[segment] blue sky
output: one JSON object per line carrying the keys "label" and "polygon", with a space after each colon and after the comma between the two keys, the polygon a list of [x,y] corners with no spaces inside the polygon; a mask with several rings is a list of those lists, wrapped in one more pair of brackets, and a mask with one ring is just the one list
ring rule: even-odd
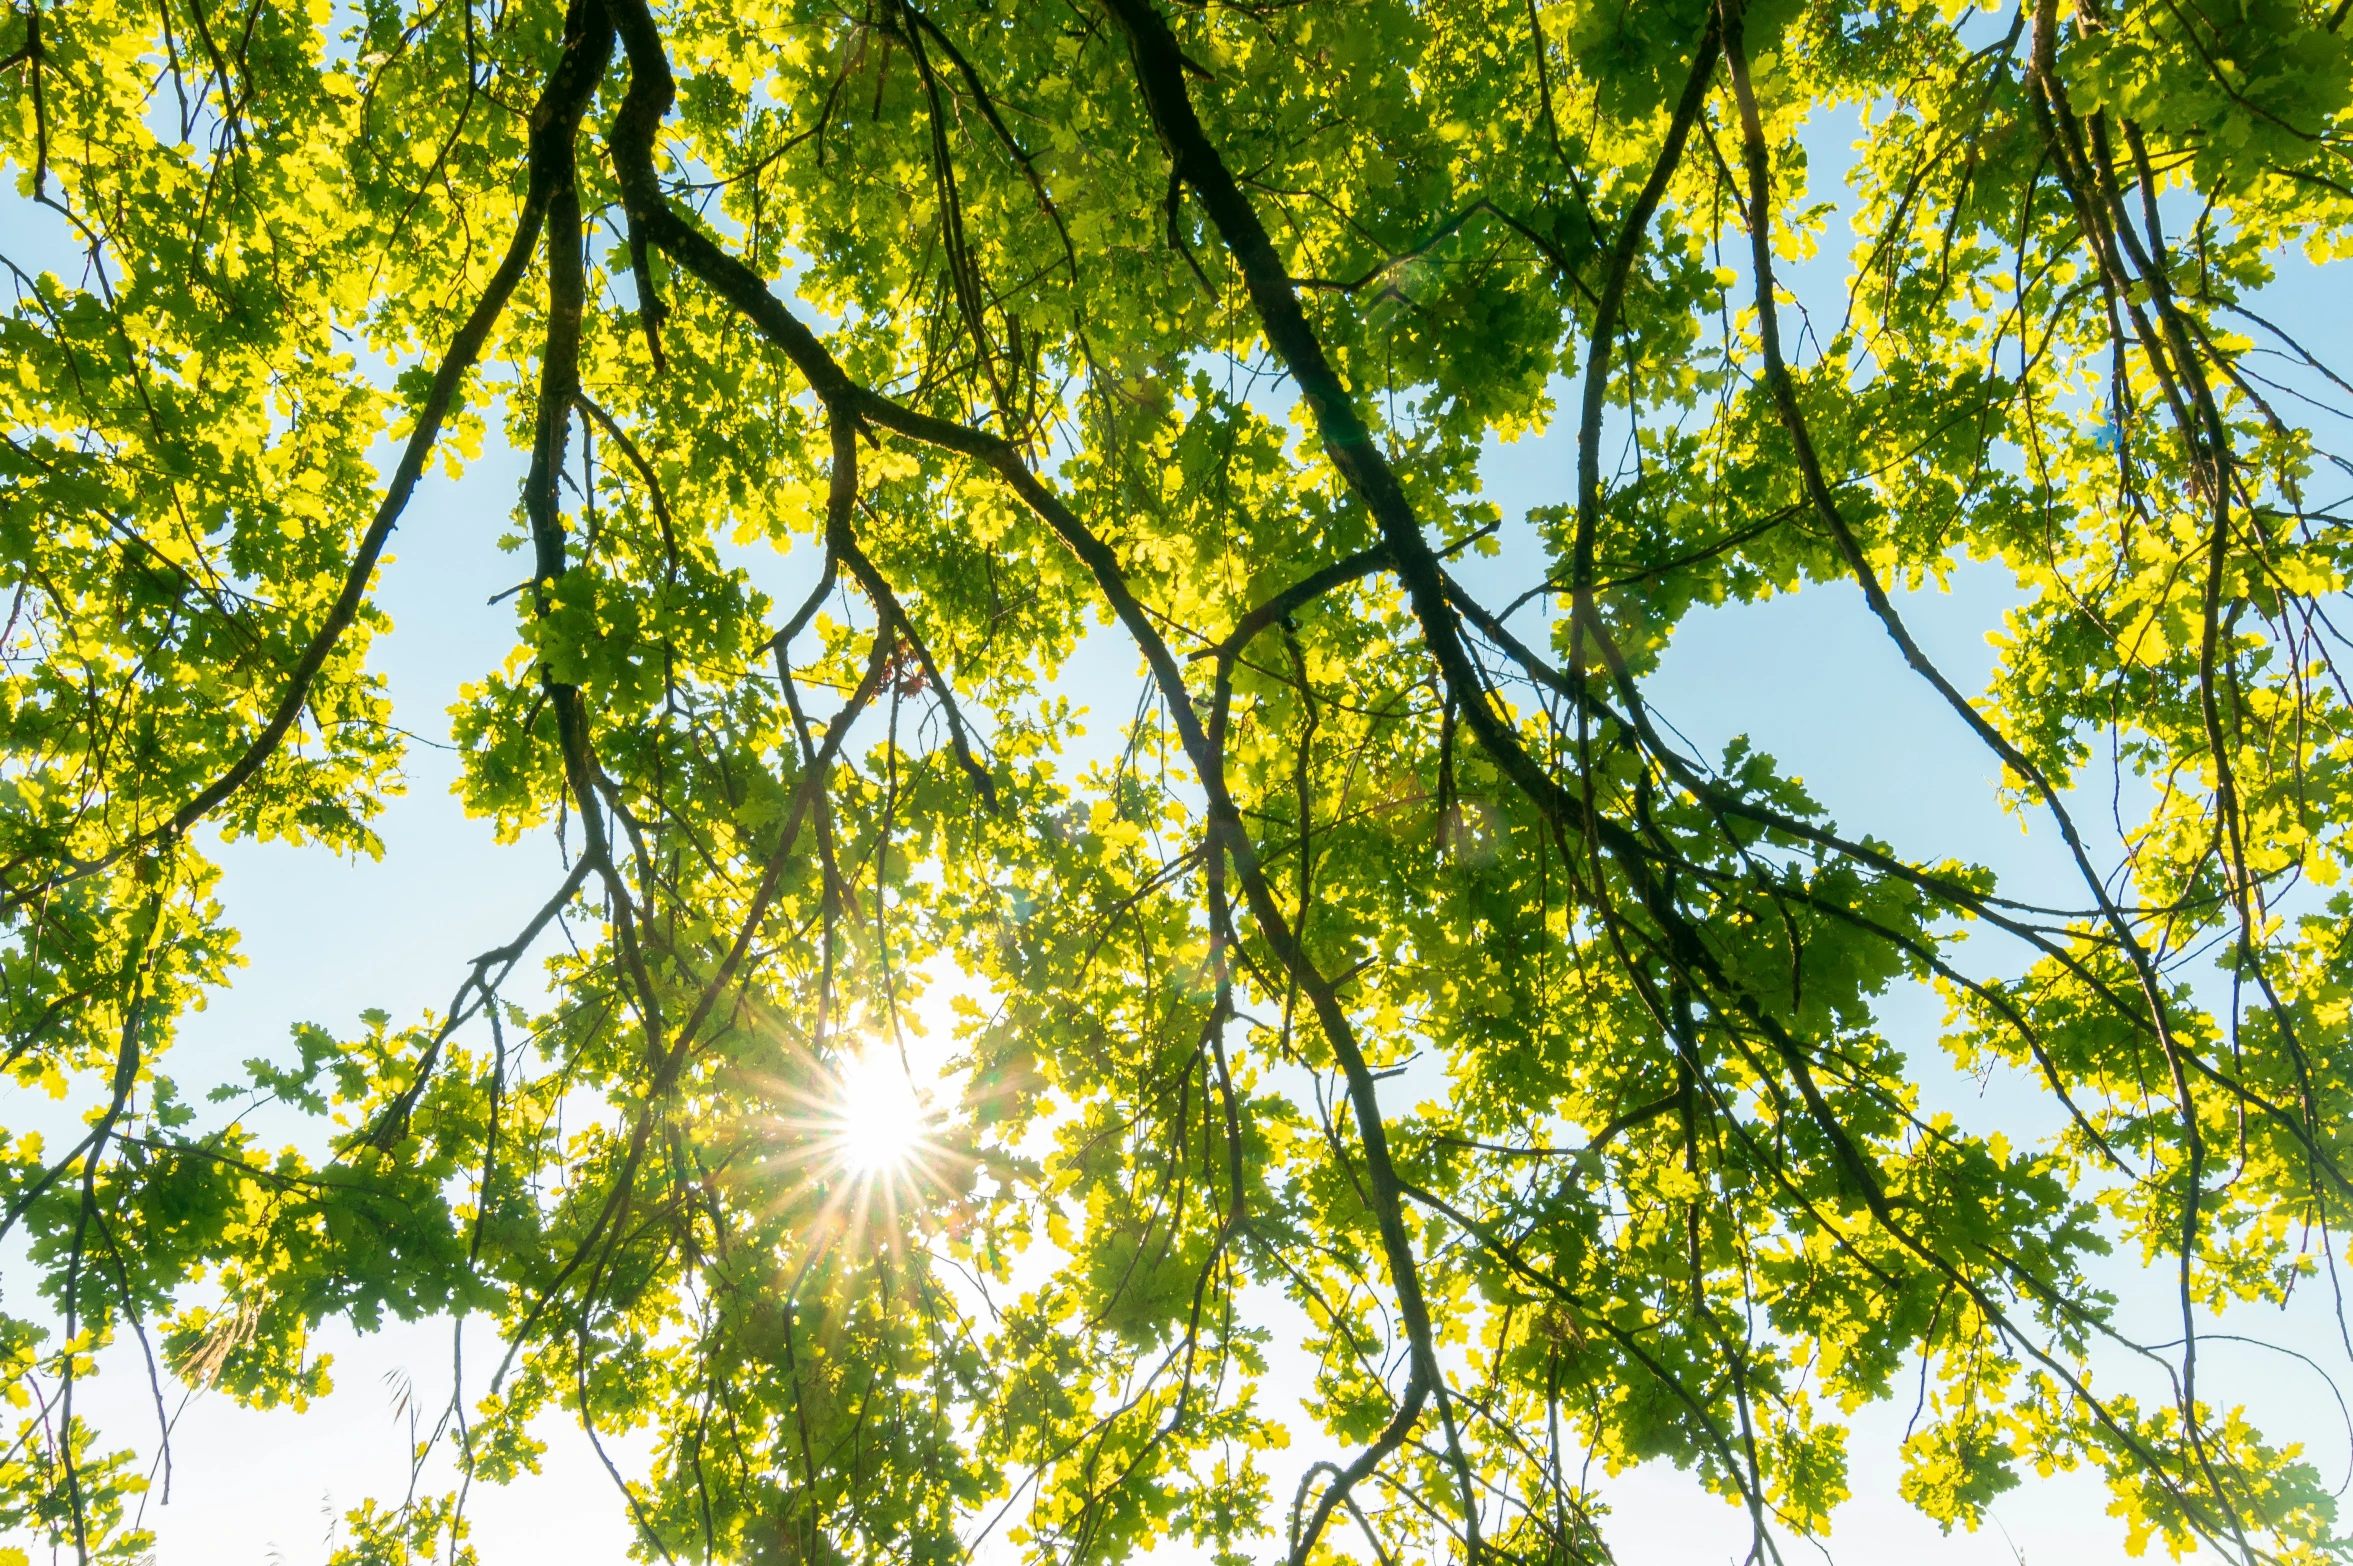
{"label": "blue sky", "polygon": [[[281,1050],[295,1021],[347,1030],[368,1006],[404,1019],[445,1002],[468,956],[507,939],[562,874],[548,839],[501,846],[449,796],[446,707],[512,647],[513,606],[485,603],[522,573],[518,557],[499,552],[520,473],[513,453],[494,449],[459,482],[431,478],[401,523],[379,596],[397,626],[378,651],[402,723],[421,735],[406,764],[411,788],[383,816],[384,860],[349,862],[266,844],[227,847],[222,895],[250,963],[237,983],[190,1023],[171,1069],[186,1084],[214,1081],[247,1056]],[[1651,690],[1661,712],[1708,754],[1742,733],[1800,777],[1844,827],[1883,837],[1911,856],[1960,856],[1996,868],[2009,895],[2067,897],[2073,882],[2048,829],[2029,830],[1995,801],[1995,764],[1954,716],[1930,699],[1848,585],[1828,585],[1772,601],[1697,612],[1678,629]],[[151,1511],[164,1566],[298,1565],[323,1558],[333,1516],[365,1495],[396,1497],[405,1482],[407,1427],[396,1412],[398,1384],[413,1384],[426,1407],[437,1405],[450,1376],[450,1324],[435,1321],[360,1340],[337,1328],[321,1335],[337,1359],[337,1391],[306,1416],[241,1412],[216,1396],[195,1400],[178,1425],[174,1503]],[[1857,1499],[1840,1514],[1832,1549],[1845,1562],[1909,1555],[1955,1563],[2067,1560],[2077,1566],[2123,1561],[2122,1531],[2094,1486],[2076,1476],[2031,1483],[1996,1506],[1997,1527],[1948,1540],[1894,1499],[1894,1453],[1905,1409],[1883,1406],[1860,1415],[1852,1442]],[[627,1534],[620,1503],[576,1434],[551,1424],[547,1474],[507,1492],[477,1492],[471,1508],[486,1561],[621,1562]],[[1668,1469],[1643,1469],[1614,1482],[1614,1536],[1624,1560],[1674,1566],[1738,1559],[1747,1542],[1740,1516]],[[1950,591],[1910,595],[1902,606],[1919,639],[1965,691],[1981,688],[1994,655],[1986,640],[2015,596],[1998,567],[1962,566]],[[2210,1351],[2276,1433],[2303,1435],[2332,1474],[2346,1445],[2334,1402],[2312,1371],[2255,1349],[2218,1341]],[[1886,1023],[1926,1081],[1932,1105],[1984,1122],[2046,1116],[2039,1094],[2005,1079],[1982,1084],[1941,1067],[1934,998],[1909,992],[1890,1003]],[[1527,507],[1568,498],[1569,442],[1556,434],[1494,449],[1486,472],[1489,494],[1515,522]],[[1133,705],[1132,657],[1108,632],[1101,655],[1077,658],[1066,686],[1093,706],[1098,742],[1109,738]],[[2286,260],[2271,303],[2348,358],[2339,302],[2301,261]],[[2227,1323],[2290,1343],[2341,1374],[2348,1360],[2314,1290],[2281,1318]],[[152,1435],[143,1379],[122,1361],[89,1401],[128,1440]],[[2163,1338],[2170,1285],[2119,1263],[2113,1271],[2128,1314]],[[1532,564],[1523,546],[1479,569],[1498,588],[1526,586]],[[1845,246],[1835,240],[1797,282],[1802,292],[1837,284]],[[0,1088],[0,1123],[50,1112]],[[780,587],[809,564],[804,558],[761,568]],[[1823,137],[1816,181],[1835,178],[1834,138]]]}
{"label": "blue sky", "polygon": [[[1958,855],[1999,869],[2006,885],[2065,895],[2071,883],[2046,830],[2029,834],[1995,802],[1992,762],[1959,722],[1926,695],[1851,587],[1830,584],[1769,602],[1698,612],[1678,630],[1652,689],[1660,710],[1707,753],[1743,733],[1798,775],[1843,825],[1883,837],[1911,855]],[[252,1054],[279,1050],[295,1020],[348,1030],[361,1009],[380,1005],[399,1019],[444,1004],[466,957],[506,939],[561,873],[544,838],[502,847],[447,794],[456,758],[422,743],[409,754],[410,790],[385,812],[383,862],[343,861],[270,844],[227,848],[223,898],[251,966],[189,1027],[173,1068],[194,1083]],[[154,1513],[164,1566],[320,1560],[331,1512],[405,1483],[405,1435],[389,1377],[410,1379],[430,1405],[449,1382],[450,1328],[438,1321],[364,1340],[330,1329],[338,1390],[307,1416],[250,1414],[211,1397],[192,1405],[178,1430],[176,1499]],[[398,533],[381,596],[397,627],[379,655],[403,723],[428,738],[446,739],[445,707],[511,646],[511,608],[484,603],[516,575],[515,559],[496,550],[519,475],[512,455],[493,451],[458,484],[433,479]],[[1903,1410],[1883,1407],[1861,1415],[1852,1445],[1856,1493],[1831,1542],[1839,1560],[1875,1562],[1898,1550],[1962,1564],[2067,1555],[2083,1565],[2123,1560],[2122,1535],[2095,1486],[2078,1478],[2031,1484],[1996,1507],[2000,1528],[1947,1540],[1893,1497]],[[479,1492],[471,1505],[486,1561],[620,1562],[627,1534],[617,1498],[576,1434],[551,1425],[548,1473],[509,1492]],[[1616,1482],[1616,1537],[1628,1561],[1711,1563],[1738,1557],[1747,1542],[1739,1516],[1671,1470],[1641,1470]],[[1994,656],[1984,637],[2015,598],[1997,567],[1961,568],[1953,592],[1912,594],[1903,607],[1920,640],[1965,690],[1981,688]],[[2046,1115],[2038,1094],[1999,1079],[1988,1088],[1944,1069],[1933,1041],[1940,1006],[1918,991],[1888,1007],[1890,1033],[1909,1048],[1935,1103],[1971,1119]],[[2248,1382],[2275,1429],[2305,1431],[2320,1451],[2343,1449],[2325,1389],[2252,1352],[2219,1346],[2210,1352]],[[1508,516],[1564,493],[1571,455],[1557,435],[1495,450],[1488,487]],[[1096,736],[1106,741],[1133,706],[1132,660],[1110,632],[1101,656],[1074,659],[1073,696],[1092,701]],[[127,1437],[147,1430],[143,1385],[122,1363],[101,1394]],[[2321,1313],[2304,1308],[2286,1325],[2288,1338],[2337,1368],[2346,1364]],[[2152,1280],[2159,1312],[2147,1325],[2164,1337],[2164,1280]],[[1528,568],[1508,555],[1487,569],[1504,580]]]}

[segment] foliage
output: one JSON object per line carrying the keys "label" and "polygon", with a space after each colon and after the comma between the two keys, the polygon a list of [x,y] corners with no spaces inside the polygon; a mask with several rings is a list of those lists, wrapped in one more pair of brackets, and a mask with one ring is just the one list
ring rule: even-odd
{"label": "foliage", "polygon": [[[2353,77],[2343,7],[2293,0],[2076,0],[2015,14],[1849,0],[1449,0],[1160,7],[1155,0],[435,0],[17,0],[0,30],[0,136],[21,200],[87,252],[78,280],[11,265],[0,454],[0,1046],[15,1084],[87,1104],[78,1142],[0,1136],[0,1221],[42,1288],[0,1321],[12,1421],[0,1520],[95,1559],[135,1558],[146,1469],[73,1412],[102,1349],[263,1407],[319,1395],[318,1325],[447,1314],[494,1328],[498,1375],[442,1419],[468,1486],[532,1470],[539,1415],[651,1434],[652,1466],[617,1478],[646,1558],[796,1562],[956,1560],[990,1526],[1042,1561],[1114,1560],[1171,1540],[1229,1559],[1606,1556],[1595,1473],[1666,1456],[1748,1511],[1760,1546],[1821,1531],[1847,1488],[1847,1416],[1918,1386],[1902,1491],[1941,1524],[1972,1527],[2025,1469],[2103,1472],[2133,1541],[2289,1562],[2347,1553],[2314,1469],[2264,1441],[2196,1354],[2206,1313],[2335,1268],[2350,1187],[2349,697],[2332,660],[2349,537],[2320,492],[2336,471],[2257,351],[2302,353],[2255,299],[2282,250],[2353,255]],[[218,833],[366,854],[403,751],[372,653],[377,567],[422,473],[477,458],[496,425],[531,461],[516,513],[516,651],[453,709],[468,811],[565,844],[570,874],[434,1016],[297,1035],[238,1083],[166,1075],[180,1022],[239,962],[207,855]],[[1763,754],[1690,755],[1645,697],[1665,638],[1697,607],[1856,582],[1936,704],[1972,727],[2021,817],[2057,825],[2082,880],[2074,909],[2024,907],[1967,863],[1915,863],[1827,815]],[[844,1070],[947,974],[976,986],[957,1030],[964,1094],[902,1169],[853,1167],[827,1114]],[[2046,1139],[1935,1114],[1880,1015],[1915,980],[1942,987],[1954,1062],[2036,1083],[2064,1128]],[[1576,437],[1574,484],[1509,534],[1544,572],[1514,604],[1483,603],[1457,576],[1506,521],[1478,493],[1481,446],[1561,421]],[[1910,638],[1896,596],[1967,559],[2000,564],[2023,593],[1983,697],[1957,690]],[[1847,313],[1804,323],[1775,279],[1828,237],[1800,133],[1861,112]],[[1117,763],[1075,772],[1057,676],[1088,636],[1117,635],[1151,682]],[[342,1560],[464,1559],[464,1491],[353,1513]],[[2179,1342],[2131,1346],[2099,1278],[2114,1244],[2181,1300]],[[2072,786],[2109,758],[2149,784],[2115,864],[2074,827]],[[806,603],[769,602],[741,562],[770,547],[823,559]],[[270,1100],[322,1120],[332,1156],[269,1148],[241,1107]],[[1262,1389],[1279,1360],[1311,1382],[1308,1429],[1286,1426]],[[2121,1349],[2163,1368],[2153,1398],[2091,1379]],[[1974,927],[2022,956],[1989,973],[1954,950]],[[1272,1493],[1270,1451],[1312,1454],[1298,1497]],[[545,961],[544,1011],[500,992],[524,961]]]}

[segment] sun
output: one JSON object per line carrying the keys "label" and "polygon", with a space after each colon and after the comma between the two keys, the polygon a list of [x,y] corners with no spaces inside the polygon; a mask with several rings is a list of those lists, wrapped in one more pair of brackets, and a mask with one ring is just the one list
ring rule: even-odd
{"label": "sun", "polygon": [[753,1117],[765,1149],[746,1178],[756,1181],[772,1214],[790,1220],[811,1247],[810,1260],[841,1245],[851,1257],[881,1254],[900,1259],[929,1241],[953,1214],[977,1167],[961,1125],[967,1075],[945,1042],[918,1028],[902,1030],[887,1023],[884,1030],[844,1029],[820,1048],[791,1057],[789,1073],[749,1082],[768,1104]]}
{"label": "sun", "polygon": [[926,1096],[917,1088],[898,1049],[877,1042],[846,1063],[837,1074],[835,1101],[829,1114],[832,1152],[843,1168],[856,1175],[884,1176],[906,1169],[923,1146],[931,1115]]}

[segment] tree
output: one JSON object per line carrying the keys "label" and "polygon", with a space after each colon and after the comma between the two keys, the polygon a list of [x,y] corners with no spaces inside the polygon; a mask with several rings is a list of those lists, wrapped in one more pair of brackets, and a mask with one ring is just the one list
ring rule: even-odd
{"label": "tree", "polygon": [[[1171,1538],[1219,1557],[1585,1561],[1609,1553],[1587,1468],[1668,1456],[1748,1512],[1761,1553],[1820,1529],[1845,1490],[1845,1415],[1919,1386],[1904,1493],[1943,1524],[1973,1526],[2024,1466],[2098,1468],[2139,1541],[2289,1562],[2344,1554],[2326,1486],[2252,1428],[2197,1353],[2208,1312],[2334,1272],[2348,1214],[2350,701],[2332,658],[2349,553],[2326,452],[2267,364],[2314,361],[2255,299],[2282,247],[2353,255],[2349,10],[2301,0],[2045,0],[2020,13],[1788,0],[1240,4],[554,0],[362,5],[19,0],[0,34],[0,120],[19,192],[87,250],[79,281],[13,270],[0,475],[7,622],[0,856],[6,1070],[88,1102],[78,1142],[7,1139],[4,1228],[41,1288],[3,1319],[15,1409],[0,1518],[93,1560],[136,1557],[143,1460],[74,1410],[100,1351],[261,1405],[316,1393],[315,1325],[447,1312],[496,1332],[495,1392],[443,1420],[468,1483],[514,1478],[543,1411],[659,1437],[651,1471],[616,1476],[648,1559],[944,1560],[996,1513],[1040,1559],[1117,1559]],[[529,459],[513,533],[517,651],[455,710],[468,810],[565,843],[569,873],[435,1014],[344,1039],[314,1025],[240,1082],[174,1082],[174,1030],[237,961],[207,854],[220,833],[364,854],[403,750],[371,653],[377,565],[423,473],[478,456],[494,416]],[[1966,862],[1916,863],[1822,810],[1764,754],[1694,755],[1645,698],[1668,632],[1696,607],[1848,581],[2081,877],[2073,907],[2025,907]],[[842,1073],[946,972],[992,997],[959,1026],[968,1086],[904,1168],[851,1168],[826,1119]],[[1538,567],[1514,602],[1481,602],[1458,578],[1507,521],[1477,493],[1480,443],[1561,420],[1576,433],[1574,486],[1511,528]],[[1908,634],[1899,597],[1966,558],[2000,563],[2026,595],[1983,697],[1956,688]],[[1826,233],[1799,132],[1842,106],[1864,113],[1846,318],[1799,331],[1785,275]],[[1053,675],[1098,622],[1141,656],[1151,692],[1118,764],[1070,776]],[[2035,1082],[2064,1128],[2038,1139],[1923,1111],[1907,1048]],[[463,1558],[463,1492],[355,1513],[348,1560]],[[1297,1496],[1270,1494],[1261,1454],[1285,1434],[1254,1392],[1273,1355],[1313,1357],[1313,1463]],[[2178,1343],[2130,1344],[2090,1269],[2121,1245],[2180,1303]],[[331,1158],[276,1152],[218,1102],[265,1098],[333,1121]],[[729,551],[803,542],[824,562],[805,603],[768,602]],[[2073,814],[2104,764],[2152,785],[2116,856]],[[1900,1041],[1874,1019],[1913,980],[1942,989],[1944,1036]],[[2163,1367],[2157,1398],[2091,1379],[2103,1353]],[[1416,1110],[1380,1082],[1413,1058],[1445,1091]],[[1283,1298],[1311,1330],[1277,1343],[1251,1302]],[[1968,929],[2002,933],[1996,972],[1954,950]],[[543,1010],[501,991],[543,960]]]}

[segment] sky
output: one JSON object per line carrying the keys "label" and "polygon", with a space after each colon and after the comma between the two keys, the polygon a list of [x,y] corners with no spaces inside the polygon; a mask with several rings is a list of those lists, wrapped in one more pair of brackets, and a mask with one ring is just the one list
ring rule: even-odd
{"label": "sky", "polygon": [[[195,1083],[254,1054],[279,1051],[294,1021],[345,1029],[370,1005],[403,1017],[444,1004],[467,956],[507,939],[561,873],[545,840],[501,846],[448,795],[456,757],[420,742],[406,763],[411,786],[379,823],[387,854],[379,863],[249,843],[225,847],[222,897],[250,965],[185,1031],[174,1074]],[[1678,630],[1652,688],[1658,709],[1707,754],[1743,733],[1803,780],[1836,819],[1920,856],[1959,855],[2001,870],[2006,889],[2066,884],[2047,831],[2027,833],[1994,802],[1992,763],[1956,718],[1928,700],[1851,587],[1827,586],[1763,603],[1698,612]],[[216,1396],[197,1399],[178,1421],[172,1504],[151,1510],[160,1566],[296,1566],[325,1559],[333,1518],[364,1495],[397,1496],[405,1480],[404,1383],[431,1407],[449,1382],[451,1327],[437,1320],[361,1339],[340,1328],[323,1332],[337,1389],[305,1415],[245,1412]],[[511,644],[509,609],[484,603],[515,576],[515,559],[496,550],[519,475],[512,455],[493,452],[458,484],[432,479],[398,532],[380,593],[396,631],[379,645],[400,721],[428,737],[446,737],[439,713]],[[1956,1565],[2062,1559],[2079,1566],[2123,1561],[2122,1530],[2095,1484],[2075,1477],[2033,1483],[1999,1502],[1985,1532],[1945,1538],[1893,1495],[1903,1409],[1883,1406],[1859,1417],[1851,1446],[1855,1492],[1829,1541],[1839,1561],[1885,1561],[1898,1551]],[[577,1434],[551,1421],[545,1473],[507,1490],[478,1489],[469,1506],[484,1561],[500,1565],[556,1558],[591,1566],[622,1561],[628,1533],[616,1494]],[[1739,1559],[1747,1540],[1739,1514],[1657,1464],[1612,1481],[1613,1533],[1625,1560],[1680,1566]],[[1994,657],[1985,637],[2014,598],[1996,568],[1962,568],[1951,592],[1912,594],[1902,606],[1919,639],[1965,690],[1981,689]],[[2220,1344],[2209,1352],[2254,1392],[2273,1429],[2304,1434],[2320,1452],[2343,1450],[2333,1402],[2310,1374]],[[1890,1029],[1928,1079],[1931,1103],[1970,1117],[2045,1113],[2033,1094],[1993,1092],[1941,1069],[1933,1041],[1938,1003],[1914,993],[1888,1007]],[[1565,439],[1549,436],[1494,450],[1487,475],[1490,495],[1512,516],[1563,493],[1572,460]],[[1132,659],[1107,631],[1101,655],[1074,658],[1071,685],[1106,740],[1133,707]],[[92,1400],[127,1437],[152,1434],[144,1385],[133,1364],[117,1363]],[[2304,1309],[2285,1335],[2341,1371],[2346,1363],[2321,1312]],[[1484,567],[1507,585],[1516,566],[1508,559]]]}
{"label": "sky", "polygon": [[[377,646],[400,722],[420,734],[407,759],[408,788],[379,822],[384,859],[348,861],[277,845],[227,845],[221,894],[249,964],[187,1027],[171,1069],[185,1083],[212,1081],[251,1055],[282,1051],[291,1024],[312,1020],[346,1032],[369,1006],[406,1018],[444,1004],[468,957],[507,939],[562,874],[547,839],[502,846],[451,797],[446,707],[512,647],[513,607],[485,602],[522,574],[518,557],[500,553],[521,470],[514,453],[494,448],[457,484],[436,472],[409,508],[382,573],[380,599],[396,629]],[[2003,813],[1994,796],[1995,764],[1956,718],[1926,695],[1851,587],[1832,585],[1765,602],[1696,612],[1678,628],[1650,690],[1658,709],[1705,754],[1744,734],[1803,781],[1845,829],[1873,833],[1912,857],[1960,856],[1997,869],[2010,896],[2065,895],[2071,881],[2051,832]],[[327,1556],[338,1514],[367,1495],[396,1500],[406,1482],[407,1406],[437,1407],[451,1374],[452,1324],[433,1320],[361,1338],[340,1327],[322,1331],[336,1387],[307,1414],[245,1412],[217,1395],[194,1398],[177,1419],[172,1502],[149,1509],[160,1566],[309,1566]],[[2122,1529],[2095,1483],[2074,1475],[2034,1481],[1998,1502],[1984,1532],[1946,1537],[1894,1497],[1904,1408],[1884,1405],[1859,1414],[1850,1444],[1856,1498],[1838,1513],[1829,1548],[1836,1560],[2102,1566],[2125,1560]],[[469,1509],[484,1562],[618,1566],[630,1535],[618,1497],[575,1431],[550,1421],[544,1474],[511,1488],[476,1490]],[[1607,1482],[1619,1557],[1648,1566],[1717,1566],[1746,1552],[1742,1517],[1671,1469],[1655,1464]],[[2341,1472],[2349,1439],[2330,1391],[2312,1370],[2254,1348],[2219,1340],[2207,1352],[2275,1434],[2305,1438],[2325,1473]],[[2012,588],[1996,567],[1963,566],[1948,591],[1906,595],[1902,611],[1930,653],[1965,691],[1983,687]],[[2038,1097],[2001,1078],[1983,1085],[1941,1066],[1935,1000],[1912,992],[1890,1002],[1886,1026],[1922,1075],[1931,1107],[1986,1121],[2048,1114]],[[1571,443],[1559,433],[1492,448],[1484,475],[1489,495],[1510,519],[1569,495]],[[1134,703],[1133,654],[1107,631],[1073,662],[1066,689],[1093,709],[1096,744],[1107,744]],[[2231,1319],[2223,1327],[2301,1347],[2342,1379],[2352,1368],[2315,1291],[2304,1292],[2283,1319]],[[2311,269],[2287,259],[2271,303],[2314,327],[2340,360],[2353,358],[2334,298]],[[152,1413],[137,1365],[118,1356],[86,1405],[125,1439],[152,1440]],[[2127,1315],[2163,1338],[2167,1292],[2120,1262],[2114,1270]],[[1532,565],[1523,547],[1468,568],[1499,589],[1527,585]],[[762,583],[780,595],[813,564],[805,557],[760,565]],[[1834,286],[1845,247],[1833,243],[1798,288]],[[0,1086],[0,1125],[51,1112]],[[1826,134],[1816,177],[1835,179],[1836,135]],[[1326,1455],[1303,1425],[1294,1457]],[[22,1277],[16,1257],[0,1257],[0,1283]]]}

